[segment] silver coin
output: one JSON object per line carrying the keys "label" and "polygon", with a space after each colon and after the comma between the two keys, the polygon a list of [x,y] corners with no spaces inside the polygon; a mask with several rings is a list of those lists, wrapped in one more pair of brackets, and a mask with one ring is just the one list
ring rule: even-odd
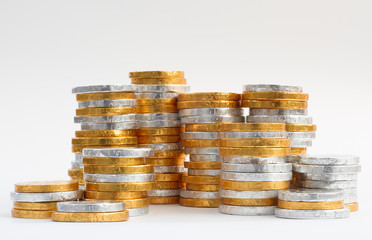
{"label": "silver coin", "polygon": [[207,155],[191,154],[189,157],[191,162],[200,162],[211,161],[215,161],[219,162],[221,161],[220,159],[220,155],[211,155],[213,154]]}
{"label": "silver coin", "polygon": [[216,132],[183,132],[183,136],[181,137],[185,140],[200,139],[217,139],[218,137],[218,133]]}
{"label": "silver coin", "polygon": [[[84,185],[79,185],[79,190],[81,190],[85,191],[86,190],[86,186]],[[84,199],[84,197],[81,198]],[[84,195],[84,194],[83,193],[83,195]]]}
{"label": "silver coin", "polygon": [[228,172],[232,172],[253,173],[286,173],[291,172],[292,168],[292,164],[290,163],[274,164],[241,164],[223,163],[221,169],[223,171]]}
{"label": "silver coin", "polygon": [[314,132],[287,132],[287,138],[292,139],[290,140],[299,139],[312,139],[316,137],[316,133]]}
{"label": "silver coin", "polygon": [[208,123],[227,122],[244,122],[244,116],[222,115],[224,116],[197,116],[183,117],[181,118],[181,122],[186,124],[203,123]]}
{"label": "silver coin", "polygon": [[346,174],[338,173],[299,173],[297,176],[298,179],[308,180],[323,181],[338,181],[353,180],[357,180],[357,174],[353,173],[344,173]]}
{"label": "silver coin", "polygon": [[137,127],[140,128],[145,128],[162,127],[180,127],[181,123],[181,121],[179,120],[165,120],[163,121],[159,120],[157,121],[141,121],[137,122]]}
{"label": "silver coin", "polygon": [[172,98],[178,98],[179,93],[172,93],[162,92],[160,93],[136,93],[135,96],[136,99],[155,99]]}
{"label": "silver coin", "polygon": [[60,212],[114,212],[121,211],[125,210],[125,206],[124,202],[114,201],[68,201],[66,202],[58,202],[57,205],[57,211]]}
{"label": "silver coin", "polygon": [[288,157],[269,157],[265,158],[261,157],[256,157],[236,156],[221,156],[221,160],[224,162],[235,164],[282,164],[287,162]]}
{"label": "silver coin", "polygon": [[318,181],[306,180],[303,180],[296,182],[297,187],[308,188],[329,189],[337,189],[352,188],[356,188],[357,186],[357,181],[328,181],[330,182],[324,181]]}
{"label": "silver coin", "polygon": [[287,173],[247,173],[227,172],[221,172],[221,179],[233,181],[288,181],[292,179],[292,174],[291,172]]}
{"label": "silver coin", "polygon": [[119,100],[104,100],[86,101],[78,102],[78,108],[82,108],[99,107],[135,107],[136,105],[136,100],[134,99],[121,99]]}
{"label": "silver coin", "polygon": [[74,122],[77,123],[111,123],[130,122],[135,122],[136,120],[136,114],[127,114],[123,115],[105,116],[95,116],[91,117],[81,116],[75,116],[74,118]]}
{"label": "silver coin", "polygon": [[155,166],[154,168],[154,172],[157,173],[183,173],[185,170],[183,165],[172,165],[168,166]]}
{"label": "silver coin", "polygon": [[127,121],[129,122],[113,123],[81,123],[81,130],[119,130],[134,129],[138,128],[136,126],[136,122],[131,122]]}
{"label": "silver coin", "polygon": [[293,86],[283,85],[265,84],[254,84],[252,85],[243,85],[243,91],[249,92],[254,91],[254,92],[259,91],[274,91],[291,92],[295,92],[302,93],[302,91],[303,91],[301,86]]}
{"label": "silver coin", "polygon": [[124,157],[135,158],[152,157],[154,154],[154,150],[150,148],[142,148],[126,147],[124,148],[84,148],[83,151],[83,157]]}
{"label": "silver coin", "polygon": [[277,198],[278,196],[278,190],[260,191],[240,191],[230,190],[220,189],[220,196],[223,198],[229,198],[248,199],[260,199]]}
{"label": "silver coin", "polygon": [[153,197],[160,197],[175,196],[179,196],[180,194],[180,190],[178,189],[153,189],[155,190],[147,191],[147,195]]}
{"label": "silver coin", "polygon": [[348,188],[342,189],[343,192],[345,196],[352,195],[357,195],[358,193],[356,186],[355,188]]}
{"label": "silver coin", "polygon": [[298,115],[286,115],[282,116],[278,115],[274,116],[266,116],[262,115],[264,116],[247,116],[246,119],[247,122],[257,122],[276,123],[302,123],[311,124],[313,120],[312,121],[312,117],[308,116]]}
{"label": "silver coin", "polygon": [[12,201],[23,202],[48,202],[65,201],[82,199],[83,195],[83,191],[81,190],[77,190],[73,191],[59,192],[35,193],[27,193],[11,192],[11,199]]}
{"label": "silver coin", "polygon": [[199,108],[195,109],[181,109],[180,108],[179,113],[181,117],[194,116],[211,116],[230,115],[241,116],[244,114],[244,110],[239,108]]}
{"label": "silver coin", "polygon": [[350,216],[350,212],[349,208],[346,207],[342,209],[328,210],[304,210],[284,209],[276,208],[275,211],[275,216],[282,218],[297,219],[323,219],[342,218],[346,218]]}
{"label": "silver coin", "polygon": [[354,165],[359,164],[359,158],[358,156],[348,155],[326,154],[318,155],[313,155],[306,154],[308,155],[304,155],[300,158],[301,163],[307,164],[318,165]]}
{"label": "silver coin", "polygon": [[300,157],[303,155],[291,155],[293,156],[288,156],[287,159],[287,161],[285,162],[290,163],[299,163],[300,159]]}
{"label": "silver coin", "polygon": [[345,196],[343,200],[344,200],[344,203],[351,203],[358,202],[358,199],[357,195],[348,195],[350,196]]}
{"label": "silver coin", "polygon": [[81,162],[72,161],[71,164],[71,168],[74,169],[78,169],[83,168],[83,163]]}
{"label": "silver coin", "polygon": [[177,113],[144,113],[140,114],[137,114],[137,121],[158,121],[175,120],[180,120],[179,114]]}
{"label": "silver coin", "polygon": [[178,150],[182,149],[182,144],[180,143],[152,143],[148,144],[140,144],[137,146],[147,148],[151,148],[155,150]]}
{"label": "silver coin", "polygon": [[134,217],[146,215],[149,213],[149,206],[148,206],[141,208],[137,208],[127,209],[129,213],[129,217]]}
{"label": "silver coin", "polygon": [[148,92],[154,93],[155,92],[189,92],[190,90],[190,86],[184,85],[137,85],[137,92],[141,93]]}
{"label": "silver coin", "polygon": [[155,180],[155,175],[154,173],[140,174],[92,174],[84,173],[84,178],[86,182],[101,182],[105,183],[110,182],[150,182]]}
{"label": "silver coin", "polygon": [[236,206],[230,205],[220,204],[219,208],[219,212],[221,213],[233,215],[251,216],[268,215],[273,215],[276,207],[274,206],[258,206],[260,207],[252,206]]}
{"label": "silver coin", "polygon": [[280,190],[278,194],[278,198],[279,200],[288,201],[292,201],[299,202],[297,201],[312,202],[326,202],[339,201],[343,200],[344,196],[344,194],[342,190],[335,190],[315,189],[290,189],[286,190]]}
{"label": "silver coin", "polygon": [[77,153],[73,155],[75,155],[75,158],[74,158],[76,162],[82,162],[82,155],[80,152],[79,154]]}
{"label": "silver coin", "polygon": [[307,109],[299,109],[295,110],[291,109],[249,109],[249,115],[253,116],[260,115],[267,115],[271,116],[276,115],[307,115],[308,113]]}
{"label": "silver coin", "polygon": [[293,170],[294,172],[305,173],[353,173],[360,172],[362,166],[358,165],[309,165],[293,163]]}
{"label": "silver coin", "polygon": [[219,138],[287,138],[287,133],[285,132],[221,132],[218,134]]}
{"label": "silver coin", "polygon": [[210,147],[206,148],[200,147],[199,148],[197,147],[193,148],[189,147],[185,147],[184,151],[186,155],[187,154],[196,154],[201,155],[205,154],[207,155],[209,154],[214,155],[218,155],[219,153],[219,147]]}
{"label": "silver coin", "polygon": [[304,148],[311,147],[312,145],[312,139],[302,138],[304,139],[291,139],[291,141],[290,146],[293,147],[297,147]]}
{"label": "silver coin", "polygon": [[188,175],[191,176],[220,176],[221,172],[220,170],[216,169],[188,169]]}
{"label": "silver coin", "polygon": [[180,197],[185,198],[202,199],[216,199],[220,198],[219,192],[217,191],[201,191],[183,190],[183,188],[180,192]]}
{"label": "silver coin", "polygon": [[89,86],[84,86],[76,87],[72,89],[72,93],[75,94],[91,93],[100,92],[135,92],[137,88],[136,87],[135,85],[93,85]]}

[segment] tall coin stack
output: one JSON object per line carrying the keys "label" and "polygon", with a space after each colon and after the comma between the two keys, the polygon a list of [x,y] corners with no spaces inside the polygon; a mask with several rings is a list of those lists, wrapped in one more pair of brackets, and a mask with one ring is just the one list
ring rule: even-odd
{"label": "tall coin stack", "polygon": [[86,147],[116,147],[133,146],[137,145],[135,107],[136,103],[134,94],[135,90],[135,86],[131,85],[94,85],[92,86],[84,86],[73,88],[72,93],[77,94],[76,98],[78,105],[74,122],[81,125],[81,130],[75,132],[76,137],[72,139],[72,150],[75,155],[75,159],[72,163],[72,168],[67,172],[72,179],[78,181],[80,185],[84,185],[82,158],[82,149]]}
{"label": "tall coin stack", "polygon": [[244,122],[243,112],[240,108],[240,94],[232,93],[214,92],[206,93],[188,93],[179,95],[178,104],[180,111],[181,121],[185,126],[182,143],[185,148],[185,153],[190,155],[190,161],[185,162],[185,166],[188,170],[187,176],[184,176],[185,189],[181,190],[180,204],[184,206],[195,207],[218,207],[221,201],[219,194],[219,187],[221,163],[219,152],[219,145],[218,133],[221,122]]}
{"label": "tall coin stack", "polygon": [[155,152],[153,157],[146,158],[146,163],[155,166],[156,180],[154,190],[148,192],[151,204],[176,204],[179,200],[179,193],[181,176],[184,171],[183,163],[185,158],[180,141],[181,126],[177,106],[177,102],[178,94],[189,91],[189,86],[186,86],[186,80],[182,71],[146,71],[144,72],[131,72],[130,76],[132,84],[136,84],[137,88],[136,101],[137,99],[137,118],[139,146],[153,148]]}
{"label": "tall coin stack", "polygon": [[359,157],[350,155],[305,155],[301,156],[298,163],[293,163],[293,170],[296,180],[297,187],[304,188],[317,189],[338,190],[342,190],[344,194],[344,199],[345,206],[349,207],[352,212],[358,210],[357,189],[357,174],[361,171],[361,167],[359,163]]}
{"label": "tall coin stack", "polygon": [[223,163],[222,162],[221,183],[220,192],[223,200],[218,210],[222,213],[236,215],[272,215],[277,204],[277,198],[278,190],[289,188],[292,176],[291,167],[291,163],[286,163],[287,158],[290,154],[290,140],[285,138],[285,125],[282,123],[226,123],[221,126],[220,139],[221,146],[220,151]]}
{"label": "tall coin stack", "polygon": [[150,202],[146,191],[152,190],[154,186],[154,180],[155,178],[153,165],[145,164],[145,158],[153,156],[154,152],[152,148],[102,148],[98,149],[90,148],[83,149],[83,156],[84,172],[86,183],[85,200],[106,200],[123,201],[131,217],[143,215],[148,213]]}

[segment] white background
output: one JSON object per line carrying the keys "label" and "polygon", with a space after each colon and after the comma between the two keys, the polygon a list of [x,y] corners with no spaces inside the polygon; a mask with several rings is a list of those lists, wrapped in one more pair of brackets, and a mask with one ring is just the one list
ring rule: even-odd
{"label": "white background", "polygon": [[[368,239],[371,235],[371,170],[372,51],[372,1],[321,0],[203,1],[159,1],[130,1],[62,0],[28,1],[0,0],[0,97],[1,111],[0,152],[1,156],[0,193],[0,234],[7,239],[79,239],[126,238],[181,239],[192,238],[223,239],[264,237],[274,239],[329,237],[333,239]],[[177,206],[152,206],[150,215],[131,219],[124,223],[96,224],[74,224],[54,223],[48,220],[15,219],[10,217],[11,204],[9,194],[15,182],[33,180],[66,179],[72,157],[70,140],[74,133],[73,115],[76,104],[70,89],[80,85],[129,83],[128,72],[137,70],[184,70],[192,91],[222,91],[241,92],[243,84],[266,83],[300,85],[310,94],[309,111],[318,127],[317,138],[309,153],[344,153],[360,155],[362,164],[359,185],[361,210],[345,220],[310,221],[286,220],[273,217],[242,217],[219,214],[216,209],[196,209]]]}

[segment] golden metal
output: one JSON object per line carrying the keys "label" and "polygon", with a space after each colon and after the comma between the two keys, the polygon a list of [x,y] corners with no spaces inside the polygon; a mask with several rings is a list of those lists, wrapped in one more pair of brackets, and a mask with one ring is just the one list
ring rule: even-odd
{"label": "golden metal", "polygon": [[180,128],[142,128],[137,130],[137,134],[140,136],[155,135],[174,135],[179,136],[180,134]]}
{"label": "golden metal", "polygon": [[149,197],[150,199],[150,203],[153,204],[178,204],[179,202],[179,197],[177,196],[168,196],[166,197]]}
{"label": "golden metal", "polygon": [[114,222],[127,221],[129,218],[129,214],[128,210],[122,210],[124,211],[112,212],[83,212],[85,213],[79,212],[53,212],[52,216],[52,220],[54,221],[61,222]]}
{"label": "golden metal", "polygon": [[167,182],[180,181],[182,177],[182,174],[174,173],[156,173],[155,181],[158,182]]}
{"label": "golden metal", "polygon": [[288,123],[286,124],[285,125],[285,130],[289,132],[315,132],[316,130],[316,125],[314,124],[295,123]]}
{"label": "golden metal", "polygon": [[130,72],[129,75],[130,78],[184,78],[184,72],[182,71],[139,71],[137,72]]}
{"label": "golden metal", "polygon": [[175,105],[158,105],[156,106],[137,106],[136,108],[136,112],[139,113],[174,113],[178,112],[177,106]]}
{"label": "golden metal", "polygon": [[179,135],[175,136],[158,136],[154,135],[156,136],[139,136],[138,138],[138,142],[141,143],[171,143],[180,142],[181,139]]}
{"label": "golden metal", "polygon": [[135,129],[130,129],[128,130],[87,130],[75,131],[76,138],[77,137],[121,137],[136,136],[137,134]]}
{"label": "golden metal", "polygon": [[52,214],[55,211],[46,211],[30,210],[16,209],[12,209],[12,217],[19,218],[39,219],[50,219]]}
{"label": "golden metal", "polygon": [[104,200],[126,200],[131,199],[146,198],[147,196],[147,192],[145,191],[113,191],[109,192],[91,191],[85,191],[83,196],[87,199]]}
{"label": "golden metal", "polygon": [[153,173],[154,171],[154,166],[152,165],[144,165],[124,166],[100,166],[86,165],[88,166],[84,166],[84,173],[97,174],[138,174]]}
{"label": "golden metal", "polygon": [[150,159],[148,158],[145,160],[146,164],[151,164],[155,166],[166,166],[179,165],[183,165],[184,163],[184,158],[163,158],[165,159],[160,158]]}
{"label": "golden metal", "polygon": [[221,124],[222,123],[206,123],[202,124],[186,124],[185,128],[185,132],[217,132],[220,130]]}
{"label": "golden metal", "polygon": [[306,154],[307,150],[307,148],[295,148],[294,147],[290,148],[291,150],[291,155],[299,155]]}
{"label": "golden metal", "polygon": [[141,165],[145,164],[145,158],[120,158],[102,157],[83,157],[83,164],[86,165],[103,165],[120,166],[124,166]]}
{"label": "golden metal", "polygon": [[178,181],[172,182],[168,182],[162,181],[164,182],[155,182],[155,186],[154,189],[179,189],[180,187],[180,183]]}
{"label": "golden metal", "polygon": [[354,212],[359,210],[359,206],[358,202],[353,202],[355,203],[345,203],[344,205],[350,209],[350,212]]}
{"label": "golden metal", "polygon": [[223,203],[228,205],[243,206],[276,206],[278,201],[278,199],[276,198],[258,199],[247,199],[229,198],[223,198]]}
{"label": "golden metal", "polygon": [[218,139],[196,139],[194,140],[184,140],[182,141],[182,145],[186,147],[219,147],[220,145],[220,143]]}
{"label": "golden metal", "polygon": [[241,95],[236,93],[216,92],[198,92],[196,93],[185,93],[179,94],[178,99],[180,101],[211,101],[216,100],[235,101],[240,101],[241,99]]}
{"label": "golden metal", "polygon": [[86,190],[89,191],[146,191],[154,189],[154,182],[146,182],[126,183],[99,183],[87,182],[86,185]]}
{"label": "golden metal", "polygon": [[187,190],[198,191],[219,191],[220,186],[217,184],[197,184],[187,183],[185,187],[186,187]]}
{"label": "golden metal", "polygon": [[131,81],[132,84],[145,85],[183,85],[187,83],[185,78],[132,78]]}
{"label": "golden metal", "polygon": [[286,201],[278,200],[278,207],[280,208],[287,209],[306,210],[324,210],[341,209],[345,207],[343,200],[339,201],[325,202],[304,202]]}
{"label": "golden metal", "polygon": [[197,184],[214,184],[216,185],[220,183],[220,177],[218,176],[186,176],[184,180],[184,182],[188,184],[188,183]]}
{"label": "golden metal", "polygon": [[207,161],[203,162],[185,162],[184,165],[186,168],[197,169],[221,169],[221,162],[211,161]]}
{"label": "golden metal", "polygon": [[242,108],[255,108],[274,109],[295,109],[293,110],[300,109],[306,109],[307,107],[307,102],[293,101],[267,101],[247,100],[243,100],[241,104]]}
{"label": "golden metal", "polygon": [[109,116],[118,115],[131,114],[136,113],[136,108],[134,107],[101,107],[99,108],[84,108],[76,109],[76,115],[79,116]]}
{"label": "golden metal", "polygon": [[194,207],[208,207],[212,208],[220,206],[219,205],[222,201],[220,198],[216,199],[204,199],[184,198],[180,198],[179,200],[179,204],[183,206]]}
{"label": "golden metal", "polygon": [[78,190],[79,186],[78,182],[74,181],[64,180],[56,180],[52,181],[39,181],[23,182],[15,184],[15,192],[33,193],[50,192],[58,192],[71,191]]}
{"label": "golden metal", "polygon": [[220,153],[221,155],[232,156],[240,156],[261,157],[282,156],[289,156],[290,154],[290,148],[277,148],[261,147],[239,148],[235,148],[221,147],[220,149]]}
{"label": "golden metal", "polygon": [[199,108],[239,108],[240,106],[240,102],[238,101],[230,101],[218,100],[216,101],[178,101],[177,105],[178,109],[182,109]]}
{"label": "golden metal", "polygon": [[154,155],[153,157],[149,157],[150,159],[159,158],[180,158],[185,157],[185,154],[183,154],[183,150],[154,150]]}
{"label": "golden metal", "polygon": [[87,101],[104,100],[108,100],[127,99],[135,99],[135,94],[132,92],[98,92],[100,93],[96,93],[78,94],[76,96],[76,100],[79,101]]}
{"label": "golden metal", "polygon": [[281,148],[285,148],[290,147],[290,139],[278,138],[249,138],[245,139],[233,138],[224,138],[220,140],[221,147],[242,147],[240,148],[247,147],[268,147]]}
{"label": "golden metal", "polygon": [[260,92],[243,92],[242,97],[243,100],[278,100],[297,101],[307,101],[309,97],[309,95],[305,93],[290,92],[272,91],[264,91]]}
{"label": "golden metal", "polygon": [[221,184],[220,182],[221,189],[227,189],[241,191],[258,191],[271,190],[275,190],[286,189],[290,187],[290,181],[238,181],[233,181],[221,180]]}
{"label": "golden metal", "polygon": [[13,202],[13,205],[14,209],[28,210],[47,211],[56,211],[57,209],[57,202]]}
{"label": "golden metal", "polygon": [[177,99],[175,98],[167,98],[153,99],[149,98],[151,99],[138,99],[136,100],[137,106],[149,106],[166,105],[176,105],[177,103]]}
{"label": "golden metal", "polygon": [[70,176],[71,180],[78,182],[79,185],[84,185],[85,183],[84,179],[83,168],[78,168],[76,169],[68,169],[68,175]]}
{"label": "golden metal", "polygon": [[138,143],[138,139],[137,136],[129,136],[127,137],[112,137],[108,138],[104,137],[84,138],[73,138],[72,140],[72,144],[75,145],[115,145],[132,144],[136,144]]}
{"label": "golden metal", "polygon": [[283,123],[224,123],[220,126],[221,131],[236,132],[266,132],[281,131],[285,131],[285,124]]}

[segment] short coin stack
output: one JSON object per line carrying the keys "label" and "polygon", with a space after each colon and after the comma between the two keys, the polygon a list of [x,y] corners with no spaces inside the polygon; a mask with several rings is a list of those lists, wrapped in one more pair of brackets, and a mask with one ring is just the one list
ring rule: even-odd
{"label": "short coin stack", "polygon": [[185,126],[182,143],[185,148],[185,153],[190,154],[190,161],[185,162],[185,166],[188,170],[188,175],[184,176],[185,188],[181,192],[180,204],[184,206],[197,207],[218,207],[221,201],[218,190],[219,186],[221,163],[219,153],[219,143],[218,134],[220,123],[225,122],[244,122],[243,111],[240,107],[240,94],[219,92],[212,92],[210,93],[187,93],[179,95],[178,104],[180,111],[181,121]]}
{"label": "short coin stack", "polygon": [[352,212],[358,210],[357,189],[357,174],[361,171],[361,167],[359,164],[359,157],[350,155],[305,155],[301,156],[298,163],[293,163],[293,170],[295,177],[297,187],[315,189],[342,190],[344,193],[344,199],[345,206],[349,207]]}
{"label": "short coin stack", "polygon": [[72,150],[75,155],[75,161],[72,162],[72,167],[69,171],[69,175],[73,180],[77,180],[82,185],[84,184],[82,162],[82,149],[86,147],[104,148],[115,147],[133,146],[137,145],[135,107],[136,103],[134,93],[136,88],[132,85],[95,85],[91,86],[83,86],[74,88],[72,91],[76,96],[78,103],[78,107],[74,121],[81,125],[81,130],[75,132],[76,137],[72,139]]}
{"label": "short coin stack", "polygon": [[83,151],[83,156],[84,172],[86,184],[85,200],[106,200],[123,201],[131,217],[143,215],[148,213],[150,201],[145,192],[154,188],[154,165],[145,164],[145,158],[153,155],[153,149],[149,148],[129,148],[100,148],[102,149],[86,148]]}
{"label": "short coin stack", "polygon": [[15,192],[11,192],[11,200],[14,201],[14,206],[12,210],[12,216],[18,218],[48,219],[57,208],[57,202],[82,199],[83,191],[79,189],[78,182],[72,181],[36,181],[34,182],[27,182],[15,184]]}
{"label": "short coin stack", "polygon": [[249,114],[246,118],[246,122],[263,122],[284,123],[288,124],[288,138],[291,139],[291,155],[296,155],[305,154],[308,147],[312,146],[312,139],[315,138],[315,125],[312,124],[312,118],[307,115],[307,108],[308,94],[302,93],[302,88],[298,86],[268,85],[258,84],[260,85],[245,85],[242,97],[242,106],[250,109]]}
{"label": "short coin stack", "polygon": [[350,209],[344,206],[343,197],[343,192],[339,190],[333,190],[309,189],[307,190],[285,190],[279,191],[278,198],[278,207],[275,211],[275,215],[282,218],[301,219],[326,218],[344,218],[349,217],[350,213]]}
{"label": "short coin stack", "polygon": [[125,206],[123,202],[111,201],[71,201],[67,202],[61,202],[57,204],[57,211],[52,213],[52,220],[59,222],[116,222],[125,221],[129,219],[129,214],[128,210],[125,210]]}
{"label": "short coin stack", "polygon": [[222,203],[219,208],[220,213],[239,215],[272,215],[277,204],[277,190],[289,188],[292,175],[290,163],[286,163],[286,159],[290,154],[290,140],[285,138],[285,125],[282,123],[226,123],[221,126],[220,139],[221,146],[220,151],[222,159],[221,185],[220,190],[222,199]]}
{"label": "short coin stack", "polygon": [[185,158],[180,141],[181,126],[177,106],[178,93],[189,91],[189,86],[186,86],[186,80],[182,71],[146,71],[144,72],[131,72],[130,76],[132,84],[136,84],[137,88],[136,100],[137,102],[137,121],[139,146],[153,148],[155,151],[154,157],[146,158],[146,163],[155,166],[156,180],[154,190],[148,192],[151,204],[176,204],[179,200],[179,192],[181,175],[184,171],[183,163]]}

